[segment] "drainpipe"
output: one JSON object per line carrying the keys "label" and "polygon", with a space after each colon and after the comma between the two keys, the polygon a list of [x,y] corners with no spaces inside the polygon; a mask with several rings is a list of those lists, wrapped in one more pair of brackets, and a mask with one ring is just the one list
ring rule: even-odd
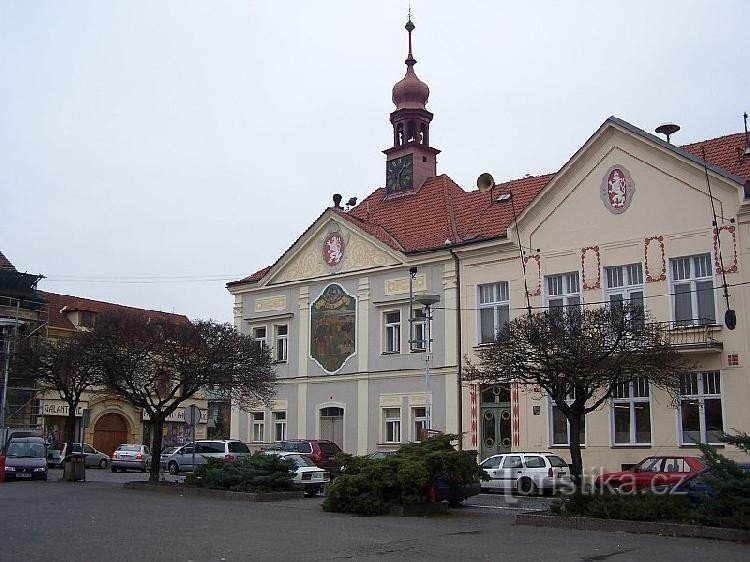
{"label": "drainpipe", "polygon": [[459,450],[463,450],[463,410],[462,387],[462,323],[460,267],[460,261],[453,249],[449,249],[454,261],[456,274],[457,296],[456,294],[457,340],[457,416],[459,440],[458,443]]}

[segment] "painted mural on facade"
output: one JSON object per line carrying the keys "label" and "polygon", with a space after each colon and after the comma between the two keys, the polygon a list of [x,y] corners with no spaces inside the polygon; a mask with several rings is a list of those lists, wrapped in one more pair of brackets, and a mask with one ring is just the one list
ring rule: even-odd
{"label": "painted mural on facade", "polygon": [[338,284],[329,284],[311,306],[311,333],[310,352],[311,356],[325,371],[332,373],[341,369],[349,357],[355,354],[356,298],[350,295]]}

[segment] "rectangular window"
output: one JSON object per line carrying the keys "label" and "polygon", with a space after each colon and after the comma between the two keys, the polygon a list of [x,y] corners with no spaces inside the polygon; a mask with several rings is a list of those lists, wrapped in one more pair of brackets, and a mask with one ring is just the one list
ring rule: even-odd
{"label": "rectangular window", "polygon": [[281,362],[286,362],[288,359],[288,325],[275,325],[275,360]]}
{"label": "rectangular window", "polygon": [[613,445],[626,445],[647,444],[651,443],[650,394],[649,384],[647,379],[640,378],[635,381],[618,385],[613,394],[611,405],[613,436]]}
{"label": "rectangular window", "polygon": [[712,444],[721,444],[720,437],[723,432],[722,400],[721,396],[720,371],[709,371],[697,373],[699,372],[686,373],[681,376],[680,387],[680,404],[679,413],[681,444],[707,443]]}
{"label": "rectangular window", "polygon": [[682,326],[715,324],[716,320],[714,293],[714,284],[710,253],[678,258],[670,260],[673,289],[674,319],[677,324]]}
{"label": "rectangular window", "polygon": [[609,267],[605,267],[605,276],[606,288],[605,290],[606,300],[610,305],[615,306],[625,302],[629,304],[631,308],[631,316],[633,320],[638,319],[642,325],[643,319],[643,314],[637,312],[643,310],[644,306],[644,294],[642,264],[637,263],[623,266]]}
{"label": "rectangular window", "polygon": [[568,273],[550,276],[545,277],[546,296],[547,300],[547,306],[551,308],[558,307],[577,306],[581,305],[579,274],[577,271]]}
{"label": "rectangular window", "polygon": [[274,432],[274,441],[278,442],[286,439],[286,414],[285,410],[280,412],[273,412]]}
{"label": "rectangular window", "polygon": [[507,282],[499,282],[495,283],[478,285],[479,301],[479,324],[480,328],[479,332],[480,336],[479,343],[489,343],[494,341],[498,332],[509,320],[509,287]]}
{"label": "rectangular window", "polygon": [[264,412],[251,412],[252,422],[252,440],[255,442],[264,442],[264,428],[265,424],[264,417]]}
{"label": "rectangular window", "polygon": [[401,429],[400,408],[387,408],[383,410],[384,414],[385,432],[385,443],[401,443]]}
{"label": "rectangular window", "polygon": [[413,430],[412,441],[420,441],[422,438],[423,430],[427,429],[426,407],[416,407],[412,409]]}
{"label": "rectangular window", "polygon": [[400,318],[401,316],[400,311],[393,311],[384,313],[385,329],[385,353],[400,353]]}
{"label": "rectangular window", "polygon": [[267,347],[267,330],[265,326],[259,326],[253,328],[252,332],[253,338],[257,344],[263,347]]}
{"label": "rectangular window", "polygon": [[[550,421],[551,446],[565,446],[569,445],[569,424],[565,416],[554,403],[550,398]],[[579,434],[581,445],[585,445],[585,417],[582,422]],[[565,401],[569,404],[574,401],[574,394],[571,393]]]}
{"label": "rectangular window", "polygon": [[412,351],[425,351],[427,347],[426,315],[424,309],[414,309],[413,330],[413,334]]}

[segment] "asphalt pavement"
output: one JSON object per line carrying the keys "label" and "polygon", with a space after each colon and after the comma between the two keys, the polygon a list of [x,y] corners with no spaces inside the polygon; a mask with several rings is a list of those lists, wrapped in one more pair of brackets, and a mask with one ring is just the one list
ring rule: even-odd
{"label": "asphalt pavement", "polygon": [[516,511],[539,508],[549,498],[519,499],[483,494],[466,502],[468,506],[450,511],[446,516],[428,518],[386,517],[367,518],[322,512],[321,497],[270,503],[235,502],[212,498],[190,497],[122,489],[122,481],[147,479],[147,475],[138,473],[113,474],[108,471],[87,470],[87,482],[0,482],[0,558],[3,562],[55,560],[163,561],[308,560],[444,560],[583,561],[606,560],[623,561],[750,560],[750,546],[717,541],[619,533],[545,529],[513,525]]}

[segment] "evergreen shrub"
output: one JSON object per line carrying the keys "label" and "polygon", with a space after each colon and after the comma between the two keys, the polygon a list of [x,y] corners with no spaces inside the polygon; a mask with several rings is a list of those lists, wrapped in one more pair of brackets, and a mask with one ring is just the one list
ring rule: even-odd
{"label": "evergreen shrub", "polygon": [[286,460],[276,455],[267,455],[257,453],[251,456],[245,457],[235,461],[229,462],[218,459],[208,459],[206,463],[198,467],[193,474],[186,478],[186,484],[211,489],[237,491],[258,493],[263,492],[293,491],[299,488],[293,481],[296,471],[296,465],[290,460]]}

